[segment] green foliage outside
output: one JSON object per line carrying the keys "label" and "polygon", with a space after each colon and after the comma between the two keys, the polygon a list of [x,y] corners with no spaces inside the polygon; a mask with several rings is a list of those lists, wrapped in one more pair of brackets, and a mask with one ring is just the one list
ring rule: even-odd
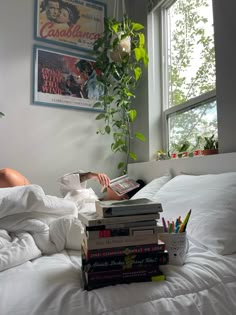
{"label": "green foliage outside", "polygon": [[[106,135],[112,134],[113,140],[111,147],[112,152],[117,153],[124,153],[125,157],[125,162],[118,163],[118,168],[121,173],[126,173],[129,159],[136,160],[137,158],[136,154],[130,150],[130,141],[135,138],[145,142],[145,137],[142,133],[133,131],[132,125],[137,116],[137,112],[132,103],[135,98],[135,92],[139,80],[142,74],[143,69],[148,63],[148,56],[145,47],[145,38],[142,32],[144,27],[141,24],[132,22],[126,15],[120,23],[112,18],[105,19],[105,23],[103,36],[96,41],[93,48],[96,58],[96,62],[95,66],[101,73],[96,77],[104,85],[104,94],[93,107],[105,110],[96,116],[96,120],[104,120],[104,127],[98,130],[97,134]],[[111,57],[111,53],[118,51],[120,41],[127,38],[131,38],[131,52],[121,50],[118,55],[119,59],[114,61]]]}
{"label": "green foliage outside", "polygon": [[[215,89],[215,62],[214,39],[212,35],[209,31],[209,26],[208,18],[202,14],[202,7],[208,7],[211,0],[179,0],[171,7],[170,14],[170,19],[174,24],[171,40],[171,55],[169,70],[169,102],[170,106],[175,106],[184,103],[190,99]],[[213,101],[208,104],[199,107],[194,110],[177,114],[170,119],[170,138],[169,151],[173,152],[185,144],[189,143],[188,151],[190,152],[195,149],[202,149],[204,141],[198,141],[213,134],[217,137],[217,118],[209,120],[209,115],[213,114],[216,103]],[[200,56],[200,62],[194,60],[196,56]]]}

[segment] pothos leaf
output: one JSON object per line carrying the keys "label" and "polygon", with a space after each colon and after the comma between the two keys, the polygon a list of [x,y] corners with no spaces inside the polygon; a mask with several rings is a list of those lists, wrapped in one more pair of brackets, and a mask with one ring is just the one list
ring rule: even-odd
{"label": "pothos leaf", "polygon": [[96,115],[96,120],[100,120],[105,118],[105,114],[103,113],[99,114],[97,117]]}
{"label": "pothos leaf", "polygon": [[146,140],[145,136],[141,133],[140,132],[136,132],[135,135],[136,138],[144,142],[146,141]]}
{"label": "pothos leaf", "polygon": [[110,135],[111,129],[109,125],[106,125],[105,130],[105,131],[108,135],[109,133]]}
{"label": "pothos leaf", "polygon": [[136,119],[137,113],[137,111],[133,109],[134,110],[130,110],[129,113],[128,111],[130,120],[132,122]]}
{"label": "pothos leaf", "polygon": [[132,28],[134,31],[138,31],[145,28],[144,27],[142,24],[138,23],[132,23]]}
{"label": "pothos leaf", "polygon": [[130,151],[129,154],[130,158],[136,161],[137,159],[137,155],[133,152]]}

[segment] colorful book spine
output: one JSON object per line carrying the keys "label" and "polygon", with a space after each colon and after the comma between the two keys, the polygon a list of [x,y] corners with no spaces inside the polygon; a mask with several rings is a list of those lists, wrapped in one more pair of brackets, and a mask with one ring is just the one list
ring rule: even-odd
{"label": "colorful book spine", "polygon": [[134,236],[142,234],[151,235],[157,233],[157,226],[153,225],[149,226],[134,227],[126,228],[118,228],[106,229],[94,231],[86,231],[86,235],[89,240],[94,239],[111,237],[126,236]]}
{"label": "colorful book spine", "polygon": [[153,244],[136,245],[132,246],[125,246],[119,247],[98,249],[90,250],[83,244],[82,245],[85,255],[86,259],[96,258],[109,257],[119,256],[132,254],[143,253],[147,253],[159,251],[164,251],[165,249],[165,245],[162,241],[158,240],[158,242]]}
{"label": "colorful book spine", "polygon": [[166,264],[169,262],[169,256],[167,251],[150,253],[142,254],[132,254],[124,256],[119,256],[111,258],[109,256],[108,258],[92,259],[87,260],[82,250],[82,269],[87,272],[93,272],[111,270],[128,270],[134,268],[143,268],[143,269]]}

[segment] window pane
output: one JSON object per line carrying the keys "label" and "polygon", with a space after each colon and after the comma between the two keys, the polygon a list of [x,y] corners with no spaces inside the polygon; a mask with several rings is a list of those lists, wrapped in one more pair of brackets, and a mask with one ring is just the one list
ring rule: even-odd
{"label": "window pane", "polygon": [[215,59],[214,44],[213,23],[212,0],[178,0],[167,10],[168,20],[168,69],[169,85],[168,90],[169,100],[169,107],[183,103],[202,94],[215,89]]}
{"label": "window pane", "polygon": [[169,151],[172,153],[180,150],[180,147],[185,143],[189,141],[190,145],[186,151],[190,152],[196,149],[203,149],[203,139],[199,139],[199,136],[203,137],[205,136],[209,137],[214,134],[216,139],[218,139],[217,119],[216,102],[215,100],[209,103],[204,104],[192,109],[186,110],[188,111],[177,112],[169,116]]}

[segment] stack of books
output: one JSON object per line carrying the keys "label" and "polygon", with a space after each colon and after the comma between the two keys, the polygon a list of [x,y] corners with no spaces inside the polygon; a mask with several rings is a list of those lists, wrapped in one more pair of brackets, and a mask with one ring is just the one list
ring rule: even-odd
{"label": "stack of books", "polygon": [[145,199],[135,199],[137,200],[119,201],[96,201],[96,213],[79,213],[79,218],[84,226],[84,232],[81,250],[82,256],[82,272],[84,288],[89,290],[115,284],[148,281],[157,281],[164,280],[165,277],[159,268],[159,265],[167,264],[169,259],[167,250],[165,248],[165,243],[158,239],[158,233],[157,220],[162,209],[161,204]]}

